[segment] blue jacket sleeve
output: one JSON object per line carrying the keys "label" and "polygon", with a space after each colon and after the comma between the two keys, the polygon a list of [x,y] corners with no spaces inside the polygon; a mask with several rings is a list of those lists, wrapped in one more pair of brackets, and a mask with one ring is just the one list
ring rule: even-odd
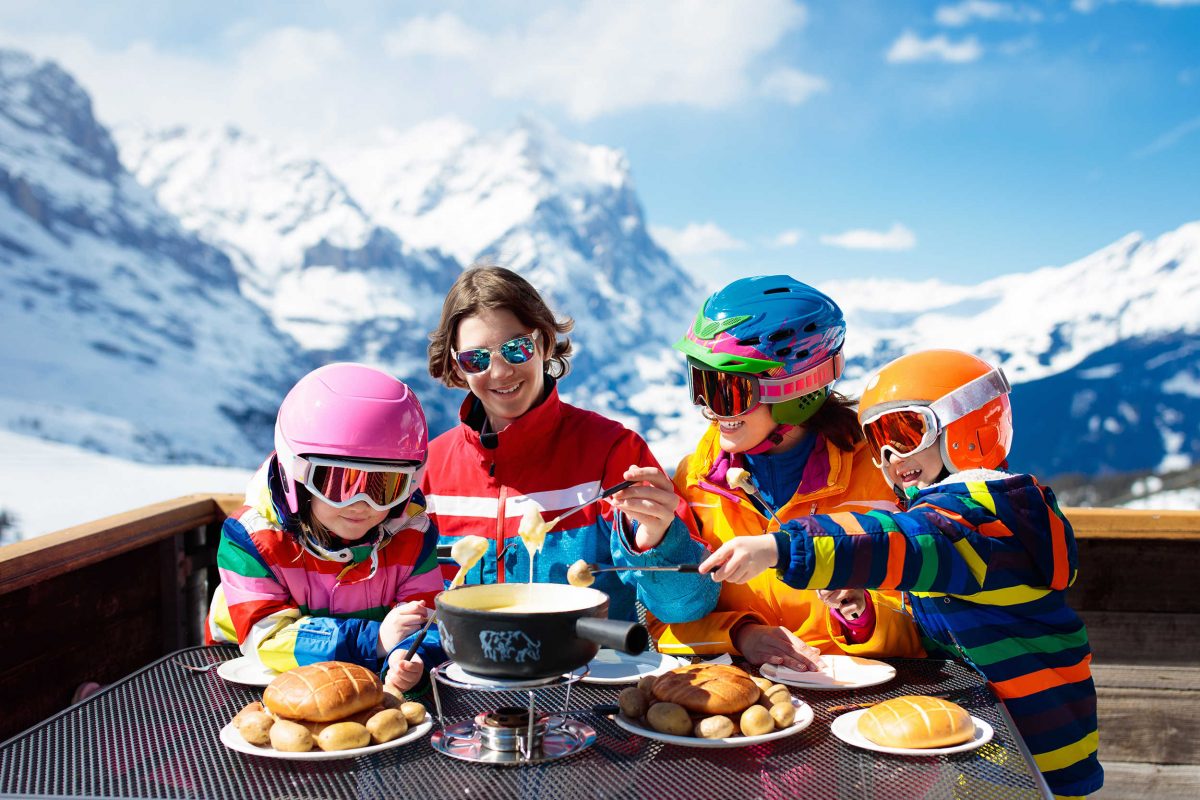
{"label": "blue jacket sleeve", "polygon": [[374,671],[379,671],[381,659],[377,651],[380,625],[378,621],[353,618],[349,619],[311,616],[303,618],[297,630],[294,652],[297,664],[302,665],[323,661],[336,660],[356,663]]}
{"label": "blue jacket sleeve", "polygon": [[[636,588],[638,601],[659,620],[666,623],[680,623],[693,621],[706,615],[715,608],[719,593],[719,585],[706,575],[665,571],[627,571],[618,573],[623,581]],[[660,543],[646,552],[638,553],[632,549],[623,531],[625,520],[618,514],[614,517],[611,548],[614,566],[670,566],[684,564],[698,564],[708,556],[708,551],[703,544],[691,538],[685,524],[678,518],[674,519]]]}

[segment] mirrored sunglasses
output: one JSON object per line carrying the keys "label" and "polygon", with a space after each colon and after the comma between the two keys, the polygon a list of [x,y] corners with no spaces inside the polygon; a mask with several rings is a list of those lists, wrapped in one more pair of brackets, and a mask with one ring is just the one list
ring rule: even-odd
{"label": "mirrored sunglasses", "polygon": [[524,364],[532,360],[535,354],[535,342],[539,332],[535,330],[528,334],[521,335],[507,341],[494,348],[477,348],[461,351],[452,351],[454,358],[465,374],[479,374],[487,371],[491,365],[492,354],[497,353],[508,363],[514,366]]}
{"label": "mirrored sunglasses", "polygon": [[406,501],[411,493],[413,480],[419,465],[380,464],[317,458],[297,459],[306,465],[301,483],[316,497],[336,508],[342,508],[363,500],[377,511],[387,511]]}

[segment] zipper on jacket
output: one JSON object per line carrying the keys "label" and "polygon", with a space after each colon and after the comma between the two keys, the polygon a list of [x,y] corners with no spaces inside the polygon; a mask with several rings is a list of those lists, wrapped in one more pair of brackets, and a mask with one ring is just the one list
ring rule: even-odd
{"label": "zipper on jacket", "polygon": [[488,473],[489,477],[495,477],[495,461],[493,460],[489,466]]}
{"label": "zipper on jacket", "polygon": [[506,514],[507,486],[500,486],[498,498],[496,534],[495,538],[497,551],[497,583],[506,583],[506,572],[504,560],[504,549],[506,545],[504,533],[504,525]]}

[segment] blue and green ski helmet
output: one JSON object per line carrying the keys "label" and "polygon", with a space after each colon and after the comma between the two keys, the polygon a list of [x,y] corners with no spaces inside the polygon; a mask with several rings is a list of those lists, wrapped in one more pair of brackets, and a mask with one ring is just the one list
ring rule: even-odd
{"label": "blue and green ski helmet", "polygon": [[[842,311],[833,300],[819,290],[785,275],[775,275],[738,279],[711,295],[703,303],[691,327],[673,346],[689,358],[713,369],[778,379],[801,373],[837,356],[844,344],[845,323]],[[802,424],[820,408],[828,394],[832,381],[827,386],[798,398],[771,404],[772,417],[781,424]]]}

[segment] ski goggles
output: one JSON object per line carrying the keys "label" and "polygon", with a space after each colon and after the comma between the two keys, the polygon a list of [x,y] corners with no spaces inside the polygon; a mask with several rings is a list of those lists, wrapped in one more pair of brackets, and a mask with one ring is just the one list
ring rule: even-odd
{"label": "ski goggles", "polygon": [[862,423],[864,435],[876,466],[882,467],[889,452],[898,458],[906,458],[936,443],[942,431],[953,422],[982,407],[987,403],[1011,391],[1011,386],[1000,367],[954,390],[928,405],[905,405],[886,409],[867,417]]}
{"label": "ski goggles", "polygon": [[535,330],[527,334],[521,335],[507,341],[494,348],[475,348],[462,351],[451,351],[457,363],[464,373],[473,375],[485,372],[490,368],[493,353],[497,353],[508,363],[515,366],[527,363],[534,357],[536,339],[539,332]]}
{"label": "ski goggles", "polygon": [[777,379],[770,379],[759,376],[714,369],[689,357],[688,362],[688,385],[694,404],[707,407],[715,418],[732,419],[753,411],[760,403],[783,403],[820,390],[834,383],[843,372],[844,358],[840,350],[828,359],[803,372]]}
{"label": "ski goggles", "polygon": [[363,500],[376,511],[390,510],[408,499],[412,491],[414,477],[419,468],[416,464],[401,465],[330,459],[315,457],[296,457],[296,481],[316,497],[336,508],[342,508]]}

